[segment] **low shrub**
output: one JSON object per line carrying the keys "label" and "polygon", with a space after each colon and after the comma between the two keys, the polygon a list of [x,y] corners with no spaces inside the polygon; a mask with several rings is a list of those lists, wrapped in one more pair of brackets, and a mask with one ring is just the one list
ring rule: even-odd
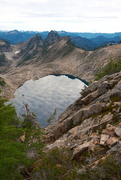
{"label": "low shrub", "polygon": [[120,71],[121,71],[121,59],[120,59],[116,61],[115,62],[112,58],[109,63],[103,68],[102,69],[98,69],[99,72],[96,74],[95,75],[95,80],[99,80],[100,79],[106,75],[110,75],[114,73],[116,73]]}

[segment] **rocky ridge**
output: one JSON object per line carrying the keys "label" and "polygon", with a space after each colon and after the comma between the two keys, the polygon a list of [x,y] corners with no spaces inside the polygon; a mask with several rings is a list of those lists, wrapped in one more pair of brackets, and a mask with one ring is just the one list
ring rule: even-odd
{"label": "rocky ridge", "polygon": [[86,89],[82,91],[81,96],[74,104],[70,105],[60,117],[52,124],[45,129],[46,134],[47,150],[51,149],[55,147],[60,147],[58,148],[65,147],[71,149],[73,153],[72,159],[79,159],[83,158],[85,152],[89,153],[92,152],[97,152],[98,155],[87,165],[93,168],[97,164],[99,160],[109,155],[113,152],[121,152],[121,72],[112,75],[106,76],[100,80],[91,84]]}

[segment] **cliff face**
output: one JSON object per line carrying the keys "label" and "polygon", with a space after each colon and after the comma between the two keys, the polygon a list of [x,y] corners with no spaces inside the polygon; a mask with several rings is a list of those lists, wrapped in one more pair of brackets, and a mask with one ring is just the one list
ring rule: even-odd
{"label": "cliff face", "polygon": [[[95,156],[95,160],[92,162],[93,164],[97,163],[97,160],[104,157],[108,155],[112,152],[121,150],[121,110],[121,72],[109,76],[105,76],[105,77],[98,81],[93,83],[83,91],[81,96],[74,104],[70,105],[60,117],[52,124],[45,129],[46,134],[47,134],[46,138],[47,144],[47,149],[50,149],[54,147],[65,147],[70,148],[73,152],[72,160],[74,159],[82,157],[84,152],[93,152],[97,151],[98,157]],[[100,152],[102,149],[103,151],[100,155]]]}

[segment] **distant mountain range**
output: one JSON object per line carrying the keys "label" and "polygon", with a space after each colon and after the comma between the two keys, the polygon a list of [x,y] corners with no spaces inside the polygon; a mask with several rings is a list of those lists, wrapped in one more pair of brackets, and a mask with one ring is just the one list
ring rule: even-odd
{"label": "distant mountain range", "polygon": [[[118,46],[109,46],[112,44],[116,44],[121,41],[120,40],[120,36],[117,36],[113,38],[107,38],[102,36],[96,37],[98,38],[88,39],[83,37],[71,36],[65,36],[61,37],[58,33],[54,31],[50,31],[45,38],[41,38],[40,33],[35,33],[35,35],[26,40],[26,41],[15,44],[14,45],[7,42],[6,40],[0,39],[0,66],[4,68],[1,69],[10,68],[8,69],[15,67],[32,64],[40,65],[40,64],[53,62],[54,61],[58,59],[63,59],[65,58],[70,60],[76,58],[80,61],[80,58],[85,59],[86,67],[90,64],[87,65],[87,60],[91,59],[95,60],[98,59],[98,64],[99,62],[100,54],[104,54],[104,55],[103,59],[109,59],[105,54],[106,54],[104,48],[100,48],[95,51],[86,51],[89,50],[93,50],[104,45],[105,43],[106,48],[111,48],[111,55],[109,52],[109,57],[111,58],[116,57],[120,57],[120,53],[115,51]],[[16,31],[9,32],[10,35],[14,37],[18,37],[18,34],[25,38],[22,34],[22,33],[15,30]],[[28,36],[33,35],[31,34],[35,32],[24,32],[24,35],[29,34]],[[112,55],[113,51],[117,53],[117,55]],[[80,47],[82,48],[77,48]]]}
{"label": "distant mountain range", "polygon": [[[30,63],[31,59],[33,62],[33,59],[38,61],[38,58],[40,63],[45,62],[54,61],[52,60],[58,57],[63,57],[73,50],[75,46],[74,45],[71,41],[69,37],[60,37],[57,32],[51,31],[50,31],[45,39],[42,39],[42,38],[39,33],[34,36],[30,37],[27,41],[18,43],[14,45],[9,44],[6,40],[0,39],[0,66],[6,66],[6,67],[14,61],[15,61],[16,66],[19,66],[25,63],[26,64]],[[58,45],[54,47],[54,44],[56,44],[57,41],[58,43]],[[62,41],[62,46],[61,44]],[[53,47],[50,46],[52,46],[53,44]],[[63,43],[64,41],[64,45]]]}
{"label": "distant mountain range", "polygon": [[[117,44],[119,44],[121,41],[121,32],[117,33],[83,33],[75,32],[57,31],[53,31],[59,35],[57,36],[62,36],[60,37],[66,36],[70,37],[71,41],[78,47],[82,48],[86,50],[94,50],[101,47],[106,46]],[[22,31],[14,30],[12,31],[0,31],[0,38],[3,39],[7,41],[11,44],[16,44],[18,43],[27,41],[29,38],[34,36],[37,34],[38,34],[43,38],[41,39],[46,39],[49,33],[48,31],[41,32],[33,31]]]}

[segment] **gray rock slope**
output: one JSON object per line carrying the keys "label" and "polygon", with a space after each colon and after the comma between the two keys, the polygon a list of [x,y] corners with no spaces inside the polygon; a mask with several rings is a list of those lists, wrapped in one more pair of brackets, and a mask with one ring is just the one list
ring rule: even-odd
{"label": "gray rock slope", "polygon": [[109,154],[114,151],[120,151],[121,149],[121,109],[121,72],[112,75],[106,76],[100,80],[91,84],[82,92],[82,96],[75,102],[67,108],[63,114],[52,124],[45,129],[46,135],[47,149],[50,149],[54,147],[64,147],[69,148],[73,151],[73,155],[72,159],[78,158],[78,157],[82,156],[85,151],[89,152],[90,151],[94,152],[97,148],[99,152],[102,147],[104,151],[101,158]]}

